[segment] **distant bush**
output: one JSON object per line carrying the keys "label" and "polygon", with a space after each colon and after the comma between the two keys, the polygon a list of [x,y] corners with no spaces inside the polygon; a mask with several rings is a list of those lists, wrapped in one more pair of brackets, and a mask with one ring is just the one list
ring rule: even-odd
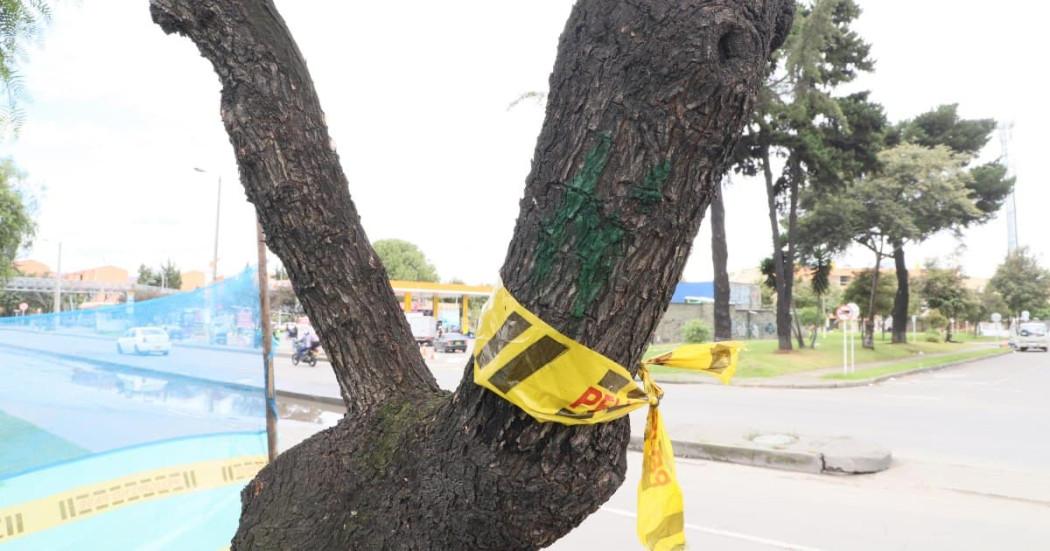
{"label": "distant bush", "polygon": [[925,342],[936,343],[941,342],[942,337],[939,331],[931,330],[925,333],[923,337]]}
{"label": "distant bush", "polygon": [[690,320],[683,325],[682,332],[684,341],[688,343],[702,343],[710,341],[712,337],[712,329],[700,320]]}
{"label": "distant bush", "polygon": [[941,329],[946,328],[949,322],[947,318],[937,310],[932,310],[927,314],[926,319],[929,326],[934,329]]}

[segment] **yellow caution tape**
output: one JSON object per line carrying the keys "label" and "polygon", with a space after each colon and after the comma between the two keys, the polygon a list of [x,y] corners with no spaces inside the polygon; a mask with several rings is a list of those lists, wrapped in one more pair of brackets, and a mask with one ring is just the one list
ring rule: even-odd
{"label": "yellow caution tape", "polygon": [[240,482],[253,477],[267,462],[266,456],[246,456],[236,458],[216,460],[173,466],[133,474],[123,477],[80,487],[39,499],[0,509],[0,543],[119,508],[177,495],[202,491]]}
{"label": "yellow caution tape", "polygon": [[682,548],[685,542],[682,494],[675,475],[673,451],[657,407],[663,391],[651,380],[648,365],[659,365],[711,374],[727,384],[735,372],[741,344],[728,342],[682,346],[668,353],[643,361],[639,371],[643,386],[639,387],[624,367],[556,330],[517,302],[504,288],[499,288],[489,303],[479,326],[474,354],[474,381],[519,407],[538,421],[571,425],[609,422],[650,404],[644,440],[643,469],[638,498],[638,535],[646,549],[663,551]]}

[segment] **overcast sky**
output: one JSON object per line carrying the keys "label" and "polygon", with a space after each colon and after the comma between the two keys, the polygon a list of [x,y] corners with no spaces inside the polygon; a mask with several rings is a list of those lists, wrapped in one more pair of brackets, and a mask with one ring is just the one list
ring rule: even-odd
{"label": "overcast sky", "polygon": [[[309,65],[369,238],[400,238],[419,244],[443,278],[492,283],[506,252],[544,107],[528,100],[509,110],[508,105],[524,92],[545,91],[559,36],[572,1],[515,2],[491,0],[371,2],[324,0],[276,0]],[[253,213],[239,185],[233,154],[219,117],[219,86],[216,76],[187,39],[166,35],[150,21],[147,0],[82,0],[57,7],[54,21],[39,47],[31,48],[22,70],[27,94],[26,121],[18,141],[0,145],[0,155],[9,156],[27,173],[38,200],[39,239],[28,255],[54,266],[58,243],[63,242],[63,271],[112,263],[133,270],[141,263],[159,264],[169,257],[183,269],[209,270],[215,219],[216,181],[223,178],[219,272],[232,273],[255,259]],[[877,70],[857,83],[885,106],[892,121],[910,117],[943,103],[958,103],[964,117],[991,117],[1016,123],[1009,153],[1016,171],[1020,240],[1048,262],[1050,226],[1042,160],[1048,150],[1039,130],[1050,124],[1050,107],[1045,99],[1042,39],[1049,9],[1040,1],[859,0],[865,12],[855,27],[872,44]],[[770,250],[764,191],[759,182],[736,178],[726,193],[731,271],[755,266]],[[912,265],[927,258],[957,255],[968,274],[987,278],[1006,253],[1007,230],[1002,217],[957,239],[944,235],[909,251]],[[683,278],[694,281],[711,279],[709,232],[705,222]],[[858,250],[839,263],[861,266],[872,261]],[[990,159],[1001,154],[997,138],[984,153]]]}

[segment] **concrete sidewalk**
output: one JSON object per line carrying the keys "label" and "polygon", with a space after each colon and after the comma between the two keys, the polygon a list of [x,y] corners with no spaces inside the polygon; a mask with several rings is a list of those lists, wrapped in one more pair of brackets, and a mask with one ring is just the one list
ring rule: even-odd
{"label": "concrete sidewalk", "polygon": [[[876,473],[888,469],[892,463],[892,453],[880,446],[841,436],[835,437],[798,435],[792,433],[720,430],[713,426],[679,425],[668,423],[667,430],[676,457],[690,458],[817,474],[842,474],[847,475]],[[629,450],[643,451],[644,416],[632,416],[632,435]]]}

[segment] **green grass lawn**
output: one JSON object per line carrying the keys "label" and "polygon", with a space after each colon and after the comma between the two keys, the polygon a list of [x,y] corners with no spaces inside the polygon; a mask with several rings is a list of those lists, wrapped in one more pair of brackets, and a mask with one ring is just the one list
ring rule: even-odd
{"label": "green grass lawn", "polygon": [[[736,378],[768,378],[824,368],[840,367],[842,363],[842,333],[830,331],[827,336],[818,338],[816,349],[797,349],[789,353],[777,352],[777,341],[772,339],[743,341],[745,347],[741,354]],[[961,343],[935,343],[923,342],[920,334],[918,341],[904,344],[890,344],[888,333],[885,340],[876,334],[875,350],[863,349],[859,333],[855,341],[856,365],[913,358],[921,359],[924,355],[967,352],[986,342],[995,342],[996,339],[975,339],[969,335],[959,335]],[[670,350],[681,344],[651,345],[645,356],[650,357]],[[675,370],[654,366],[653,372],[664,373],[682,373]]]}
{"label": "green grass lawn", "polygon": [[0,410],[0,477],[28,468],[52,463],[86,454],[86,450],[68,441],[43,430],[38,427],[19,418],[8,415]]}
{"label": "green grass lawn", "polygon": [[823,379],[844,380],[857,380],[875,378],[916,369],[941,366],[968,360],[973,360],[1008,353],[1002,348],[986,348],[962,352],[933,356],[921,357],[905,360],[898,363],[865,369],[859,369],[855,372],[848,374],[833,374],[825,375]]}

